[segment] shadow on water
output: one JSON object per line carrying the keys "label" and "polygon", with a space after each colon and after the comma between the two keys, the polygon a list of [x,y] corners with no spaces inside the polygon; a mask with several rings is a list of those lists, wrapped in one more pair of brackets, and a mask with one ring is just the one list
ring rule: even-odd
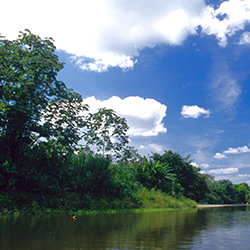
{"label": "shadow on water", "polygon": [[233,228],[238,222],[249,228],[249,221],[242,217],[247,215],[249,220],[249,207],[244,207],[234,208],[231,207],[227,208],[214,208],[172,211],[165,211],[138,213],[89,215],[81,216],[74,220],[70,217],[62,216],[25,216],[17,218],[11,217],[4,217],[0,218],[0,250],[51,250],[75,250],[86,249],[91,250],[114,249],[193,249],[203,241],[202,235],[208,232],[214,232],[219,229]]}

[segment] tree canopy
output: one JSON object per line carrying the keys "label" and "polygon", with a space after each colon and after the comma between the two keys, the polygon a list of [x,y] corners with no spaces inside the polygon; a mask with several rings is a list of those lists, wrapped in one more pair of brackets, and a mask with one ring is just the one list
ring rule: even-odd
{"label": "tree canopy", "polygon": [[84,138],[86,142],[86,145],[90,145],[95,146],[97,151],[102,153],[103,155],[107,153],[111,154],[116,158],[121,158],[121,152],[129,142],[126,133],[129,127],[128,126],[125,118],[122,118],[117,115],[116,112],[111,109],[104,108],[100,108],[97,113],[90,113],[85,119],[86,125],[86,129],[87,129],[84,133]]}
{"label": "tree canopy", "polygon": [[166,152],[162,155],[155,153],[153,154],[152,158],[156,161],[167,164],[172,168],[172,174],[173,172],[176,176],[176,181],[175,185],[179,186],[180,184],[183,189],[184,189],[184,193],[183,194],[188,197],[194,199],[198,201],[204,198],[205,197],[205,193],[207,190],[207,186],[205,180],[201,174],[199,173],[199,169],[191,165],[191,160],[189,160],[189,156],[185,157],[181,157],[178,153],[175,153],[171,151],[164,151]]}
{"label": "tree canopy", "polygon": [[63,63],[59,62],[58,57],[55,53],[55,47],[51,38],[42,39],[38,36],[33,34],[28,30],[19,33],[18,39],[12,41],[8,40],[1,36],[0,39],[0,138],[1,162],[8,160],[17,163],[20,159],[22,152],[27,145],[32,145],[42,138],[48,141],[55,141],[63,145],[64,148],[73,150],[80,138],[79,129],[84,126],[83,118],[78,114],[82,111],[86,110],[87,106],[82,104],[82,99],[81,95],[67,88],[65,84],[57,79],[57,74],[63,67]]}

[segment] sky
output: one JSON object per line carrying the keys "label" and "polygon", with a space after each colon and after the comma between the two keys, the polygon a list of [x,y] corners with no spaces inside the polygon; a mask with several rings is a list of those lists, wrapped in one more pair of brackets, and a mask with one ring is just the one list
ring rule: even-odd
{"label": "sky", "polygon": [[250,10],[250,0],[126,0],[36,0],[0,0],[0,33],[9,39],[16,39],[20,31],[27,29],[43,38],[50,37],[54,39],[60,61],[65,62],[64,68],[57,77],[66,83],[67,87],[72,88],[83,96],[85,103],[89,104],[91,113],[101,107],[112,108],[120,116],[126,118],[130,128],[128,132],[131,144],[143,155],[147,156],[152,152],[162,154],[169,149],[185,157],[189,154],[193,165],[201,168],[201,172],[214,176],[216,180],[227,179],[236,184],[244,182],[250,184]]}

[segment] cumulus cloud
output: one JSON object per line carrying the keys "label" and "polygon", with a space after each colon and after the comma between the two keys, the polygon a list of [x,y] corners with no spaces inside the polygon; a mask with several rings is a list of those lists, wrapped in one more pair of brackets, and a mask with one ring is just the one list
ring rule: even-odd
{"label": "cumulus cloud", "polygon": [[[239,174],[231,176],[230,175],[230,179],[234,184],[247,183],[249,184],[250,182],[249,178],[250,176],[249,174]],[[227,179],[226,175],[224,178],[222,177],[224,176],[220,176],[223,178],[219,178],[221,179]]]}
{"label": "cumulus cloud", "polygon": [[250,32],[244,32],[241,37],[240,42],[241,45],[248,44],[250,44]]}
{"label": "cumulus cloud", "polygon": [[250,153],[250,149],[246,146],[242,146],[244,147],[233,148],[229,147],[228,150],[223,151],[224,154],[237,154],[246,153]]}
{"label": "cumulus cloud", "polygon": [[193,16],[199,16],[200,9],[205,7],[203,0],[178,0],[174,1],[168,0],[156,0],[153,2],[149,0],[141,0],[137,1],[131,0],[122,1],[110,0],[93,0],[89,1],[75,0],[71,2],[66,0],[54,1],[47,0],[39,1],[25,0],[22,1],[16,0],[2,2],[0,6],[2,11],[0,18],[0,23],[5,23],[1,28],[2,35],[16,37],[18,31],[23,30],[27,28],[41,36],[50,36],[55,39],[57,48],[64,50],[69,53],[76,55],[78,64],[84,69],[98,71],[104,71],[111,67],[119,67],[125,69],[132,68],[136,61],[134,57],[138,56],[140,50],[147,47],[153,47],[157,44],[163,43],[167,44],[178,45],[186,38],[188,34],[195,34],[196,26],[193,21]]}
{"label": "cumulus cloud", "polygon": [[194,162],[193,162],[189,164],[193,166],[193,167],[197,167],[198,169],[199,166],[200,165]]}
{"label": "cumulus cloud", "polygon": [[250,176],[250,174],[239,174],[238,177],[242,178],[246,178],[244,177],[249,178]]}
{"label": "cumulus cloud", "polygon": [[142,145],[141,144],[139,148],[141,148],[139,149],[149,152],[147,153],[154,151],[152,152],[156,152],[160,153],[163,152],[164,147],[161,145],[159,145],[154,143],[150,143],[148,144],[146,145],[148,146]]}
{"label": "cumulus cloud", "polygon": [[216,153],[214,156],[215,159],[220,159],[218,160],[222,159],[227,158],[227,156],[221,153]]}
{"label": "cumulus cloud", "polygon": [[[57,48],[74,55],[77,63],[84,70],[104,71],[111,67],[119,67],[123,69],[131,69],[136,62],[136,58],[141,50],[148,47],[152,48],[158,44],[179,45],[190,35],[197,35],[197,28],[201,27],[203,33],[217,37],[221,46],[226,46],[228,38],[240,30],[244,31],[245,24],[250,21],[250,5],[249,0],[231,0],[222,2],[217,9],[206,5],[204,0],[136,0],[119,1],[115,0],[93,0],[89,1],[75,0],[71,1],[63,0],[45,0],[41,1],[25,0],[11,0],[9,1],[1,1],[0,5],[1,11],[0,19],[1,33],[11,39],[17,37],[18,32],[27,28],[42,37],[54,37]],[[246,32],[242,41],[248,41]]]}
{"label": "cumulus cloud", "polygon": [[210,165],[206,163],[204,163],[200,164],[201,169],[202,168],[206,168],[205,169],[210,167]]}
{"label": "cumulus cloud", "polygon": [[198,164],[194,162],[192,162],[191,165],[198,168],[205,168],[205,169],[210,167],[210,165],[206,163]]}
{"label": "cumulus cloud", "polygon": [[224,169],[220,168],[222,169],[216,169],[208,171],[208,173],[213,174],[233,174],[239,172],[239,169],[237,168],[222,168]]}
{"label": "cumulus cloud", "polygon": [[209,6],[203,10],[204,12],[199,22],[203,30],[203,32],[209,35],[215,35],[219,41],[220,45],[224,47],[227,43],[228,37],[233,35],[240,30],[244,30],[246,24],[250,22],[250,2],[247,0],[229,0],[227,1],[223,1],[217,9],[216,9],[211,6]]}
{"label": "cumulus cloud", "polygon": [[164,126],[163,119],[166,115],[167,107],[164,105],[153,99],[146,99],[136,96],[132,96],[122,99],[116,96],[114,96],[109,99],[104,101],[98,100],[94,97],[89,97],[85,99],[85,103],[87,103],[90,107],[90,112],[96,112],[99,108],[104,107],[112,109],[121,117],[127,118],[127,122],[130,128],[129,127],[128,135],[133,136],[156,136],[160,133],[165,133],[168,131]]}
{"label": "cumulus cloud", "polygon": [[250,177],[250,174],[239,174],[238,177],[244,178],[245,177]]}
{"label": "cumulus cloud", "polygon": [[201,116],[202,115],[204,115],[206,118],[210,116],[210,111],[208,110],[204,110],[206,109],[196,106],[198,105],[191,106],[183,105],[182,109],[181,114],[184,118],[197,118]]}
{"label": "cumulus cloud", "polygon": [[223,159],[228,157],[225,155],[230,154],[235,154],[250,153],[250,148],[246,147],[248,146],[242,146],[244,147],[240,147],[234,148],[230,147],[226,150],[223,151],[223,153],[216,153],[214,156],[215,159]]}

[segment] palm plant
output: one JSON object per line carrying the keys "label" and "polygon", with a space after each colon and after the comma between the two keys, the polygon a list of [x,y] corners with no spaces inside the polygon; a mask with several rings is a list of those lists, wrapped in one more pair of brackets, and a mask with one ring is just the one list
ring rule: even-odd
{"label": "palm plant", "polygon": [[174,180],[175,178],[175,174],[171,173],[172,169],[168,164],[161,163],[158,161],[149,160],[149,162],[145,157],[144,160],[143,164],[133,164],[137,181],[147,188],[151,188],[159,189],[165,192],[169,192],[171,189],[171,184]]}

